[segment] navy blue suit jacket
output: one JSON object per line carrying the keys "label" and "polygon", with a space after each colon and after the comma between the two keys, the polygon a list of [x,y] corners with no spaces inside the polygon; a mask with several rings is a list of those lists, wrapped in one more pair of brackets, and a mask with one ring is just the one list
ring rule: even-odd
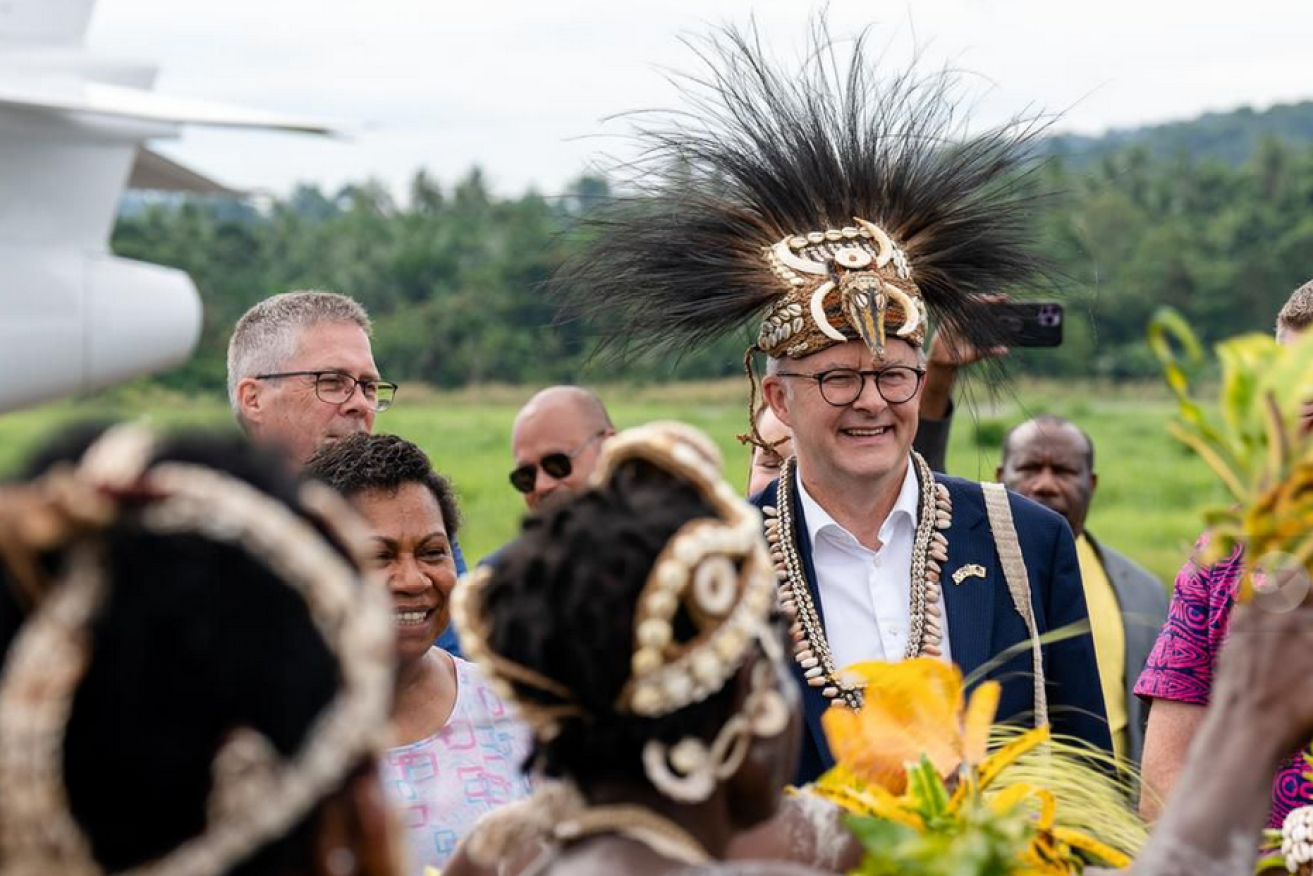
{"label": "navy blue suit jacket", "polygon": [[[942,587],[952,659],[967,674],[1019,643],[1015,655],[976,680],[997,679],[1002,686],[997,720],[1033,725],[1033,660],[1026,626],[1012,603],[990,529],[980,484],[936,473],[936,480],[948,488],[953,506],[952,527],[944,532],[949,542],[948,560],[943,566]],[[1039,634],[1088,618],[1073,537],[1065,520],[1045,507],[1011,493],[1011,510],[1029,575],[1034,614]],[[1055,733],[1079,738],[1112,751],[1092,639],[1088,632],[1043,647],[1050,720]],[[802,670],[795,662],[793,668],[803,691],[806,725],[796,784],[812,781],[834,763],[823,734],[820,717],[830,702],[818,690],[803,683]],[[802,508],[795,488],[793,512],[800,556],[819,615],[823,616]],[[967,564],[978,564],[986,570],[986,578],[972,577],[954,585],[951,573]],[[750,500],[758,507],[777,504],[777,479]]]}

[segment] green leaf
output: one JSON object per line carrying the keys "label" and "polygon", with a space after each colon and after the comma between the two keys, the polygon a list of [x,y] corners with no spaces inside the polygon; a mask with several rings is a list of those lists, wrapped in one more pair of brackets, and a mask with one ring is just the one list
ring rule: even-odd
{"label": "green leaf", "polygon": [[928,758],[923,754],[919,763],[908,768],[909,792],[918,804],[918,809],[923,818],[927,821],[940,818],[946,813],[949,797],[946,787]]}
{"label": "green leaf", "polygon": [[1160,307],[1150,320],[1148,331],[1148,341],[1150,348],[1163,368],[1168,384],[1182,401],[1188,401],[1188,379],[1179,362],[1170,341],[1175,339],[1181,346],[1192,365],[1201,362],[1203,358],[1202,348],[1194,332],[1180,312],[1170,307]]}

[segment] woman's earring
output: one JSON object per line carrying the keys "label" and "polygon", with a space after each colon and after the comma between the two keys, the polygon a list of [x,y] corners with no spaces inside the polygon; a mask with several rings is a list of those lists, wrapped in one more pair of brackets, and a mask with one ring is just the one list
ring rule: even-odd
{"label": "woman's earring", "polygon": [[655,739],[647,741],[643,749],[644,770],[648,779],[663,794],[673,800],[683,803],[698,803],[710,797],[715,787],[715,769],[705,745],[691,738],[684,738],[672,748]]}

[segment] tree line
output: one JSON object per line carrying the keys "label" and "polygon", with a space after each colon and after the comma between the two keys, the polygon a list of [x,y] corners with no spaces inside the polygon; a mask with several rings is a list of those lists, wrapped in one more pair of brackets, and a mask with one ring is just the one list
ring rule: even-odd
{"label": "tree line", "polygon": [[[341,291],[364,303],[376,320],[375,355],[388,377],[449,387],[484,382],[533,383],[567,380],[709,378],[739,373],[747,333],[677,362],[593,360],[589,327],[560,315],[542,285],[580,240],[571,230],[590,208],[610,194],[606,179],[582,176],[556,198],[530,192],[517,197],[496,197],[477,168],[445,189],[424,172],[415,174],[405,198],[396,199],[379,183],[350,184],[331,194],[311,185],[261,204],[188,197],[150,200],[121,215],[111,244],[117,254],[181,268],[197,282],[206,310],[200,349],[189,363],[159,380],[185,390],[222,387],[226,340],[234,322],[250,304],[277,292],[306,287]],[[1044,193],[1035,217],[1042,249],[1054,265],[1068,313],[1064,346],[1013,357],[1023,372],[1134,379],[1158,373],[1144,340],[1146,321],[1160,304],[1180,309],[1207,341],[1245,330],[1267,330],[1289,292],[1313,275],[1313,144],[1266,139],[1240,164],[1181,152],[1164,158],[1143,145],[1122,148],[1082,162],[1052,151],[1032,178]]]}

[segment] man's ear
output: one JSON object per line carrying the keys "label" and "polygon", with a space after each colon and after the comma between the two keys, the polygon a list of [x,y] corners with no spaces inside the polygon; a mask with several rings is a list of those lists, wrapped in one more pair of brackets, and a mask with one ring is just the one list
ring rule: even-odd
{"label": "man's ear", "polygon": [[999,464],[996,468],[995,478],[996,482],[1003,483],[1004,481],[1004,470],[1003,465]]}
{"label": "man's ear", "polygon": [[260,382],[251,377],[245,377],[238,382],[235,393],[238,407],[241,418],[244,423],[258,424],[262,419],[264,399]]}
{"label": "man's ear", "polygon": [[1097,489],[1098,479],[1097,473],[1092,472],[1090,476],[1091,488],[1091,497]]}
{"label": "man's ear", "polygon": [[792,430],[794,425],[788,414],[786,402],[787,394],[783,379],[776,375],[768,375],[762,379],[762,394],[764,399],[781,422]]}

